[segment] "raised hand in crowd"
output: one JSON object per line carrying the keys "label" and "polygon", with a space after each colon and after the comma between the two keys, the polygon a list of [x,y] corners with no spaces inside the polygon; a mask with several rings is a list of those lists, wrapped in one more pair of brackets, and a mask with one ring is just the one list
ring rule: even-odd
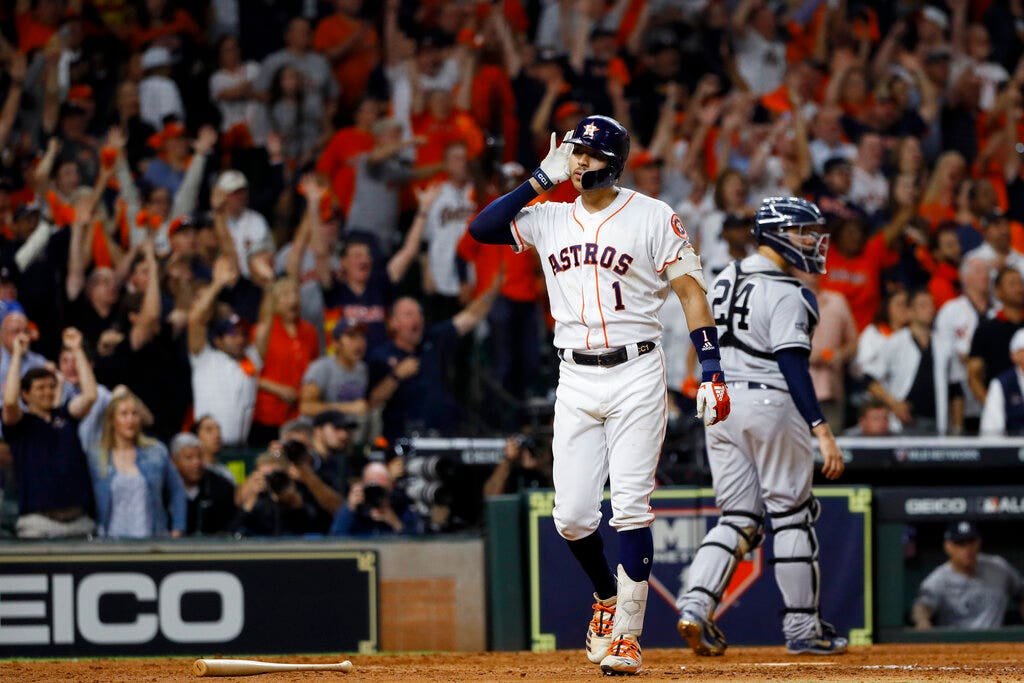
{"label": "raised hand in crowd", "polygon": [[198,134],[193,145],[194,151],[198,154],[209,154],[212,150],[217,141],[218,137],[216,129],[209,125],[204,125],[199,129]]}

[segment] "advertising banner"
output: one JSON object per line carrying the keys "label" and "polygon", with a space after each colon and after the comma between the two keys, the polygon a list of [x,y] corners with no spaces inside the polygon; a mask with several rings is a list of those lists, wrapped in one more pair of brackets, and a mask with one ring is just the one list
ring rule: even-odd
{"label": "advertising banner", "polygon": [[375,551],[333,551],[160,554],[114,553],[71,555],[6,556],[0,562],[0,657],[41,657],[182,654],[310,653],[319,652],[375,652],[379,644],[378,563]]}
{"label": "advertising banner", "polygon": [[[871,490],[866,487],[822,487],[814,490],[823,512],[815,526],[820,549],[822,617],[837,627],[840,634],[849,636],[852,644],[871,643]],[[551,491],[529,494],[527,521],[531,596],[530,615],[532,649],[538,651],[582,647],[593,600],[591,584],[556,531],[551,516],[554,495]],[[685,647],[676,630],[678,616],[675,601],[699,545],[718,517],[712,489],[665,488],[655,490],[649,502],[656,516],[653,526],[654,556],[642,645],[650,647]],[[774,581],[770,533],[765,543],[742,559],[719,607],[717,621],[731,645],[781,645],[784,641],[781,629],[782,598]],[[602,506],[603,520],[600,529],[609,561],[614,564],[618,549],[617,534],[608,524],[611,512],[607,496]]]}

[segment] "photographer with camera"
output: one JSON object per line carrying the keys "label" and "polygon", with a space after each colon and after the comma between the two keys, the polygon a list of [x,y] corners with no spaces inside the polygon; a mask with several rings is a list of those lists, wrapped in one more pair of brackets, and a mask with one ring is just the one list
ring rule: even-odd
{"label": "photographer with camera", "polygon": [[299,535],[321,531],[317,523],[320,516],[317,506],[305,500],[296,481],[287,471],[292,466],[283,454],[269,452],[258,456],[254,470],[239,488],[239,513],[233,525],[234,531],[243,536],[276,536]]}
{"label": "photographer with camera", "polygon": [[483,492],[485,497],[513,493],[532,488],[546,488],[552,485],[550,466],[537,456],[538,448],[535,440],[531,435],[517,434],[506,439],[504,459],[497,465],[484,485]]}
{"label": "photographer with camera", "polygon": [[420,534],[420,520],[413,510],[408,499],[403,492],[395,489],[393,479],[385,463],[373,460],[364,466],[360,481],[353,483],[349,491],[347,503],[339,509],[330,530],[330,535],[347,536],[364,536],[398,534]]}

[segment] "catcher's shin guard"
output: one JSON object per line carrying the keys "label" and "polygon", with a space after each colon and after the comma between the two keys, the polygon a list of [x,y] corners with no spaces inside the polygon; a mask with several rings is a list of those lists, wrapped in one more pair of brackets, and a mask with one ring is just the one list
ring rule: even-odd
{"label": "catcher's shin guard", "polygon": [[683,591],[676,602],[680,612],[690,611],[710,619],[732,577],[739,560],[760,545],[763,539],[761,528],[763,516],[752,512],[729,510],[723,510],[718,522],[705,536],[688,570]]}
{"label": "catcher's shin guard", "polygon": [[818,558],[818,543],[813,525],[820,514],[820,503],[812,496],[801,504],[788,510],[771,512],[775,573],[776,580],[785,604],[783,624],[784,633],[788,641],[814,639],[822,636],[822,624],[819,617],[820,577]]}

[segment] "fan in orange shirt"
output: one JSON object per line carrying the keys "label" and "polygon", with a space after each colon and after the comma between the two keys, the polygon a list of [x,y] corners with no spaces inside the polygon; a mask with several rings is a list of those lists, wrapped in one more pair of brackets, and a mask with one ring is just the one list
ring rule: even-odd
{"label": "fan in orange shirt", "polygon": [[[56,33],[61,20],[63,3],[53,0],[43,0],[31,4],[30,8],[16,13],[15,22],[18,38],[18,48],[23,54],[27,54],[36,49],[45,47],[50,38]],[[29,3],[23,3],[23,7],[29,7]]]}
{"label": "fan in orange shirt", "polygon": [[339,204],[346,214],[351,204],[355,186],[356,171],[355,164],[360,154],[371,151],[374,146],[373,125],[380,118],[382,107],[380,101],[366,97],[355,108],[353,125],[338,130],[332,137],[321,154],[316,165],[316,171],[330,178],[332,188]]}
{"label": "fan in orange shirt", "polygon": [[826,263],[827,274],[821,277],[821,288],[839,292],[846,297],[860,333],[873,319],[881,302],[881,272],[897,264],[899,256],[894,247],[916,214],[916,206],[911,204],[903,207],[881,231],[868,239],[865,225],[858,219],[848,219],[839,223],[832,231],[832,246],[829,250]]}
{"label": "fan in orange shirt", "polygon": [[940,155],[930,176],[919,208],[919,215],[927,221],[930,230],[934,231],[942,222],[953,220],[956,215],[956,198],[957,190],[966,173],[966,163],[962,155],[954,150],[947,150]]}
{"label": "fan in orange shirt", "polygon": [[422,112],[412,117],[412,127],[414,135],[424,137],[427,141],[417,149],[416,167],[423,167],[441,163],[446,147],[454,142],[461,141],[466,144],[469,160],[477,159],[484,150],[485,142],[482,131],[469,114],[456,108],[450,90],[434,89],[425,94],[426,106]]}
{"label": "fan in orange shirt", "polygon": [[253,340],[264,363],[260,372],[252,425],[249,437],[250,443],[262,445],[276,438],[279,428],[284,422],[297,416],[302,377],[310,363],[318,357],[319,342],[316,330],[299,316],[299,290],[297,281],[290,278],[281,278],[275,282],[264,296],[259,321],[253,331]]}
{"label": "fan in orange shirt", "polygon": [[340,89],[339,106],[343,111],[356,105],[359,98],[365,93],[370,74],[380,61],[380,41],[375,27],[358,16],[363,0],[334,0],[335,13],[325,17],[318,23],[313,38],[313,49],[324,55],[331,64],[334,76]]}

